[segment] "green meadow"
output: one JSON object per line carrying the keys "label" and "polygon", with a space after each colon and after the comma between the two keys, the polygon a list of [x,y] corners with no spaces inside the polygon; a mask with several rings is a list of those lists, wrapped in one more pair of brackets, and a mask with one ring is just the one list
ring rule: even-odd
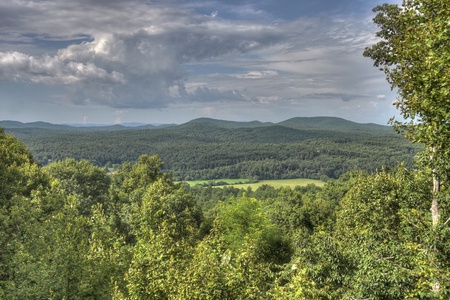
{"label": "green meadow", "polygon": [[[301,186],[305,186],[309,184],[314,184],[318,186],[324,186],[325,182],[318,180],[301,178],[295,179],[271,180],[261,180],[255,183],[251,183],[246,179],[226,179],[208,180],[186,181],[190,186],[203,185],[211,183],[215,187],[233,186],[234,187],[248,189],[246,188],[250,187],[254,190],[263,185],[269,185],[275,188],[279,188],[288,186],[290,187]],[[227,183],[223,184],[220,183]]]}

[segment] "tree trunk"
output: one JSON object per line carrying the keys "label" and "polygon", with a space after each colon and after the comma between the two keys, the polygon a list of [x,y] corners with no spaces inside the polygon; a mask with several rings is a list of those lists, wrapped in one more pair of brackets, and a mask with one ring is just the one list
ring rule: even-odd
{"label": "tree trunk", "polygon": [[432,213],[432,219],[433,227],[435,227],[438,225],[440,217],[439,213],[438,196],[440,189],[441,184],[439,179],[438,178],[436,169],[434,169],[433,172],[433,196],[431,209],[430,209]]}
{"label": "tree trunk", "polygon": [[[439,177],[438,171],[435,167],[432,172],[433,174],[433,178],[432,205],[430,209],[432,214],[432,224],[434,230],[437,226],[438,226],[440,218],[439,210],[438,197],[441,187],[441,183]],[[432,286],[432,290],[435,295],[439,295],[440,293],[440,283],[438,280],[434,282]],[[435,147],[432,147],[431,151],[432,149],[431,162],[435,156],[437,151]],[[438,251],[435,248],[434,251]]]}

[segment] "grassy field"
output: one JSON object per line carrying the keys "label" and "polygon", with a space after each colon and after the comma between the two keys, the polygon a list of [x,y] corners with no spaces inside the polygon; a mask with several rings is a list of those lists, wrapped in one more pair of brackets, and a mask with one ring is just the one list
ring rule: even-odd
{"label": "grassy field", "polygon": [[[284,187],[287,186],[291,187],[300,186],[305,186],[309,184],[314,184],[318,186],[322,186],[326,183],[319,180],[299,178],[299,179],[272,180],[262,180],[256,183],[242,183],[248,181],[245,179],[220,179],[212,181],[204,180],[194,181],[190,181],[186,182],[191,186],[194,186],[198,184],[203,184],[211,182],[226,182],[229,184],[225,186],[233,186],[238,188],[242,188],[246,189],[250,187],[254,190],[261,186],[265,184],[270,185],[276,188]],[[223,187],[224,185],[220,186],[215,187]]]}
{"label": "grassy field", "polygon": [[242,178],[238,179],[226,179],[208,180],[202,180],[190,181],[186,181],[190,186],[194,186],[200,184],[200,185],[205,184],[207,184],[211,182],[214,183],[225,182],[229,185],[233,185],[238,183],[241,182],[246,182],[249,180]]}

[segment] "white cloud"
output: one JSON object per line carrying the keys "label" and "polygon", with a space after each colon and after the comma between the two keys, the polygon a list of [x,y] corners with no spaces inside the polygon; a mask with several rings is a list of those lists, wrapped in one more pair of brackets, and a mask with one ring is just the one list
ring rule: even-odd
{"label": "white cloud", "polygon": [[183,98],[189,100],[193,102],[248,102],[246,101],[254,102],[258,100],[255,97],[247,95],[241,91],[235,90],[221,90],[214,88],[209,88],[206,86],[200,86],[196,88],[196,89],[189,93],[186,93]]}
{"label": "white cloud", "polygon": [[257,79],[268,78],[272,78],[279,75],[277,71],[271,70],[268,70],[264,71],[250,71],[246,73],[236,75],[236,78],[243,79]]}
{"label": "white cloud", "polygon": [[70,84],[74,84],[83,82],[96,81],[100,83],[121,84],[125,83],[123,75],[117,71],[108,72],[104,69],[98,67],[91,63],[85,63],[70,61],[66,61],[62,60],[58,57],[45,56],[37,58],[18,52],[0,52],[0,79],[7,80],[20,81],[38,83],[43,83],[51,85]]}
{"label": "white cloud", "polygon": [[114,114],[116,117],[114,121],[115,124],[120,124],[124,123],[124,119],[123,119],[125,114],[127,113],[127,110],[116,110],[114,113]]}

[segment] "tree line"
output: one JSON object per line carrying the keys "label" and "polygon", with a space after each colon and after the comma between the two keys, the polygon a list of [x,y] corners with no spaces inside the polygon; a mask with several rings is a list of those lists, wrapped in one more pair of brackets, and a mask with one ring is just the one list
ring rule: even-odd
{"label": "tree line", "polygon": [[234,178],[246,178],[256,180],[302,178],[320,179],[337,178],[341,175],[354,169],[373,171],[380,168],[384,165],[392,167],[403,161],[409,166],[413,166],[413,159],[420,147],[393,133],[392,129],[386,126],[374,129],[355,123],[356,129],[347,129],[336,131],[333,127],[320,129],[294,128],[276,125],[253,127],[224,128],[210,123],[200,124],[190,123],[174,127],[158,129],[146,129],[98,130],[94,128],[78,130],[72,129],[46,129],[30,128],[8,129],[27,145],[37,162],[43,165],[70,157],[79,160],[86,159],[96,165],[112,169],[126,162],[136,162],[141,154],[158,155],[165,162],[161,170],[172,173],[176,180],[188,180]]}

